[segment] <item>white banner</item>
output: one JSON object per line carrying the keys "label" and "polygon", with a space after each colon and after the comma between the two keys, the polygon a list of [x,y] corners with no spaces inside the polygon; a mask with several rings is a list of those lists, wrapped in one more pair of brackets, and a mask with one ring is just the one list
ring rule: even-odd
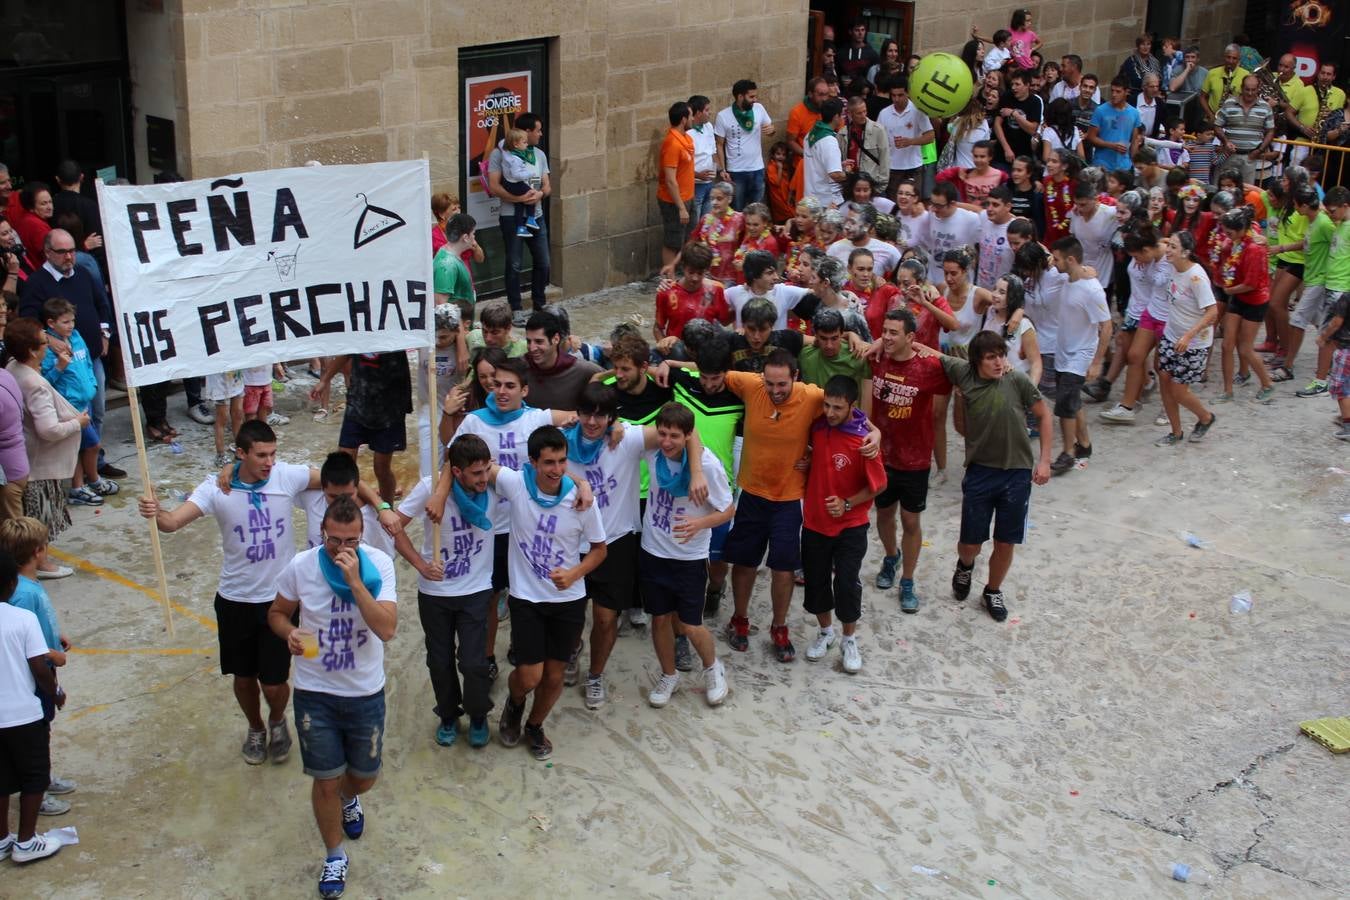
{"label": "white banner", "polygon": [[432,345],[432,325],[428,315],[433,304],[429,167],[425,160],[354,165],[303,167],[168,184],[135,186],[97,185],[119,333],[128,383],[136,386],[308,357],[401,350]]}

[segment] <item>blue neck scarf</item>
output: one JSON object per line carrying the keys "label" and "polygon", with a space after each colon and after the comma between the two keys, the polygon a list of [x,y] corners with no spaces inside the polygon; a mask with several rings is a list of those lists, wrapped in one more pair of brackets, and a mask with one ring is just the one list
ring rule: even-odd
{"label": "blue neck scarf", "polygon": [[658,487],[674,497],[688,496],[691,477],[688,462],[688,452],[687,447],[682,453],[678,470],[672,470],[670,461],[663,452],[658,451],[655,455],[655,466],[653,467]]}
{"label": "blue neck scarf", "polygon": [[267,484],[268,478],[255,482],[243,482],[239,475],[242,463],[236,460],[233,468],[230,480],[230,486],[232,490],[239,490],[247,493],[251,505],[261,513],[263,507],[263,501],[262,488]]}
{"label": "blue neck scarf", "polygon": [[461,516],[473,526],[481,530],[491,532],[494,527],[488,512],[489,504],[489,495],[487,491],[471,493],[463,487],[457,479],[453,479],[452,484],[453,496]]}
{"label": "blue neck scarf", "polygon": [[499,410],[495,394],[489,393],[486,398],[486,405],[473,412],[489,424],[495,427],[500,427],[515,421],[525,414],[525,410],[532,408],[522,402],[522,406],[513,411],[503,412]]}
{"label": "blue neck scarf", "polygon": [[575,487],[574,481],[567,474],[562,477],[559,493],[555,496],[540,494],[536,479],[536,471],[532,464],[524,463],[521,472],[527,489],[533,501],[539,506],[547,509],[557,506],[565,496],[569,494]]}
{"label": "blue neck scarf", "polygon": [[580,421],[563,430],[568,442],[568,459],[582,465],[593,465],[599,457],[604,447],[605,437],[590,440],[585,438]]}
{"label": "blue neck scarf", "polygon": [[[353,592],[347,584],[342,570],[330,556],[326,547],[321,547],[318,557],[320,570],[334,594],[345,603],[350,604],[354,602]],[[382,580],[376,568],[362,548],[358,547],[355,551],[359,561],[360,579],[373,598],[378,596],[382,586]]]}

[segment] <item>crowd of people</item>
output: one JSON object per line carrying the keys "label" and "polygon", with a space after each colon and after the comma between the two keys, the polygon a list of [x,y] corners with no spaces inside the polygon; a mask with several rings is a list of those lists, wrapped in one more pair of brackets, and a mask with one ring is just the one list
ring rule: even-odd
{"label": "crowd of people", "polygon": [[[657,188],[665,253],[650,337],[629,321],[595,344],[576,339],[564,307],[546,306],[548,169],[537,115],[519,116],[486,167],[510,253],[536,252],[534,311],[523,311],[518,278],[507,299],[479,302],[474,287],[478,223],[445,194],[434,196],[435,384],[418,353],[391,352],[309,361],[316,418],[328,416],[337,375],[347,390],[337,448],[318,469],[281,461],[272,381],[289,377],[281,362],[207,376],[186,401],[215,431],[215,469],[177,506],[141,496],[138,512],[166,534],[215,518],[223,556],[215,599],[221,665],[248,726],[240,751],[247,764],[284,763],[293,749],[286,708],[292,704],[324,851],[320,895],[340,897],[366,817],[360,801],[379,776],[385,720],[383,645],[398,631],[399,557],[413,571],[430,685],[427,732],[439,746],[487,747],[496,704],[498,742],[550,759],[549,714],[570,685],[593,712],[609,701],[605,672],[622,626],[649,632],[660,676],[646,698],[654,709],[676,702],[684,673],[699,673],[703,702],[718,707],[732,690],[717,632],[733,655],[750,650],[752,592],[761,568],[769,570],[769,647],[782,664],[797,658],[789,620],[795,589],[817,625],[803,652],[809,662],[837,655],[843,673],[863,670],[864,565],[874,509],[882,560],[868,579],[907,615],[923,609],[917,577],[929,485],[947,479],[949,418],[964,441],[960,528],[949,580],[955,600],[966,601],[987,548],[980,606],[997,623],[1009,616],[1004,584],[1027,525],[1032,486],[1071,472],[1094,453],[1086,405],[1119,398],[1094,421],[1129,426],[1152,390],[1161,393],[1159,448],[1206,440],[1224,404],[1255,379],[1254,401],[1269,405],[1294,374],[1305,333],[1315,334],[1314,375],[1295,396],[1337,398],[1336,438],[1350,437],[1350,190],[1319,184],[1316,157],[1276,133],[1333,138],[1334,67],[1301,93],[1283,60],[1275,108],[1235,52],[1206,73],[1194,48],[1144,38],[1105,87],[1072,54],[1044,64],[1028,10],[987,41],[974,34],[963,54],[980,86],[968,109],[944,122],[914,106],[898,43],[873,52],[858,21],[778,131],[752,80],[737,81],[723,110],[701,95],[671,105]],[[61,842],[36,832],[38,815],[61,813],[74,783],[51,775],[49,724],[65,700],[56,676],[69,646],[41,580],[71,575],[46,550],[70,521],[66,504],[94,505],[119,489],[100,444],[111,307],[95,209],[51,225],[53,192],[30,181],[0,235],[8,275],[0,401],[0,607],[0,781],[19,798],[19,830],[0,839],[0,853],[23,863],[56,853]],[[407,449],[407,417],[420,407],[421,477],[400,489],[392,461]],[[1166,111],[1166,95],[1199,89],[1205,116],[1192,129]],[[144,391],[148,436],[173,442],[163,391]],[[79,192],[78,168],[58,169],[58,194]],[[363,484],[356,459],[369,446],[376,484]],[[1223,388],[1207,405],[1194,388],[1213,377]],[[497,657],[502,622],[510,622],[504,663]]]}

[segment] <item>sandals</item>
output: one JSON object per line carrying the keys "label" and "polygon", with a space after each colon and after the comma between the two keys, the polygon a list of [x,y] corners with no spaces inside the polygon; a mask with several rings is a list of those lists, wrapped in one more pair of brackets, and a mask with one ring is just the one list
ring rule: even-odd
{"label": "sandals", "polygon": [[1273,368],[1270,374],[1272,382],[1280,382],[1291,381],[1294,377],[1291,371],[1285,366],[1281,365]]}
{"label": "sandals", "polygon": [[176,430],[166,423],[158,423],[154,424],[147,424],[145,430],[146,436],[152,441],[167,444],[172,443],[178,436]]}

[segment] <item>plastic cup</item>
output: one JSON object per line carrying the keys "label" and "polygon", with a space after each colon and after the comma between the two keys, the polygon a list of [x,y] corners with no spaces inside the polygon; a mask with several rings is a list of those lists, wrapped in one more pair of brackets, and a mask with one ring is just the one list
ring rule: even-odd
{"label": "plastic cup", "polygon": [[318,658],[319,653],[319,643],[317,634],[301,629],[297,629],[300,637],[303,648],[303,658],[310,659]]}

